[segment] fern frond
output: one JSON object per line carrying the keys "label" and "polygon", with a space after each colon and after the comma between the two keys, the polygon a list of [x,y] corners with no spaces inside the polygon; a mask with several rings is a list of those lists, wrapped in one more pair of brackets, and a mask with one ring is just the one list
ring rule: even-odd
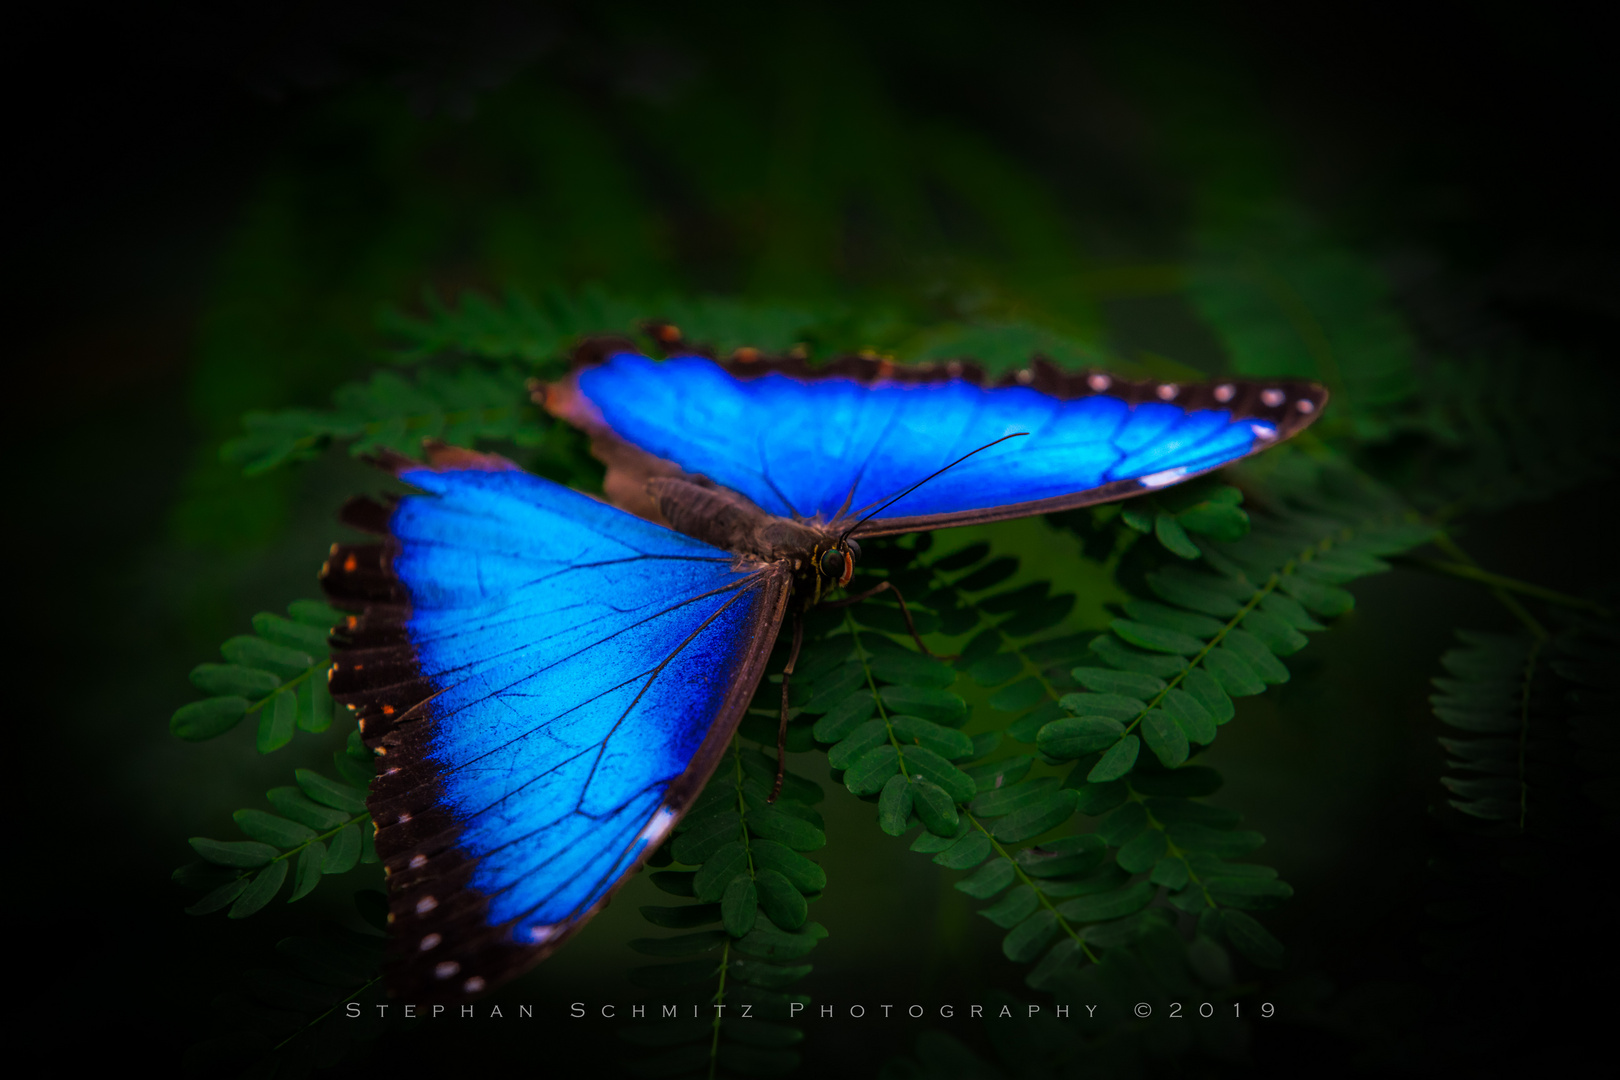
{"label": "fern frond", "polygon": [[1271,512],[1254,517],[1249,534],[1230,541],[1207,539],[1196,544],[1206,570],[1176,562],[1143,571],[1142,582],[1155,598],[1129,601],[1107,635],[1091,639],[1089,659],[1070,673],[1086,692],[1066,696],[1060,703],[1069,716],[1052,720],[1036,732],[1034,740],[1050,760],[1076,760],[1075,771],[1089,783],[1106,783],[1127,775],[1139,762],[1143,743],[1166,768],[1182,765],[1196,746],[1207,746],[1235,712],[1231,698],[1258,694],[1290,677],[1281,659],[1307,644],[1303,632],[1323,629],[1316,617],[1331,618],[1350,610],[1354,599],[1341,584],[1389,568],[1378,556],[1399,553],[1425,541],[1434,531],[1385,492],[1336,469],[1309,466],[1274,478]]}
{"label": "fern frond", "polygon": [[424,295],[425,314],[417,317],[392,308],[383,312],[382,327],[402,343],[397,355],[402,362],[416,362],[446,353],[497,361],[520,361],[529,365],[551,365],[570,352],[579,339],[587,335],[616,334],[638,338],[649,318],[674,323],[694,346],[724,357],[745,346],[769,353],[785,353],[801,345],[826,340],[850,322],[853,313],[840,305],[818,308],[743,302],[721,297],[673,297],[630,299],[587,287],[574,293],[552,288],[534,299],[513,291],[500,303],[475,292],[464,293],[455,307],[445,303],[434,293]]}
{"label": "fern frond", "polygon": [[287,937],[275,945],[281,964],[275,968],[252,968],[242,974],[235,989],[215,998],[212,1005],[228,1030],[187,1050],[184,1062],[191,1072],[220,1072],[252,1066],[252,1075],[297,1076],[335,1064],[359,1046],[402,1024],[398,1008],[390,1008],[380,973],[383,951],[381,916],[386,910],[379,893],[357,893],[356,904],[372,922],[375,935],[330,926],[318,936]]}
{"label": "fern frond", "polygon": [[284,464],[314,458],[332,443],[346,443],[351,454],[357,455],[382,448],[414,453],[428,437],[467,447],[498,439],[526,447],[544,446],[550,430],[526,396],[525,381],[539,370],[510,365],[464,364],[453,368],[421,367],[410,377],[388,369],[374,374],[367,382],[347,384],[334,394],[334,407],[328,410],[295,409],[247,414],[243,419],[244,433],[222,446],[221,457],[252,477]]}
{"label": "fern frond", "polygon": [[1442,358],[1426,373],[1422,407],[1407,424],[1427,440],[1400,479],[1415,499],[1426,505],[1491,510],[1549,496],[1611,476],[1620,460],[1620,437],[1606,407],[1616,391],[1611,372],[1591,365],[1579,365],[1554,355],[1507,350],[1468,358],[1467,362]]}
{"label": "fern frond", "polygon": [[1371,259],[1329,241],[1301,212],[1288,210],[1205,231],[1187,275],[1189,299],[1225,346],[1236,373],[1259,375],[1294,375],[1318,379],[1331,387],[1334,409],[1323,421],[1334,429],[1348,428],[1358,438],[1380,442],[1393,435],[1392,413],[1416,393],[1417,347],[1382,272]]}
{"label": "fern frond", "polygon": [[206,895],[186,909],[188,914],[204,915],[229,907],[229,918],[241,919],[259,912],[276,896],[291,873],[295,884],[287,902],[295,902],[313,891],[323,876],[346,873],[358,864],[378,862],[373,845],[373,829],[365,805],[365,789],[375,768],[372,756],[355,732],[351,733],[348,747],[334,753],[334,764],[349,783],[340,782],[308,769],[295,770],[296,786],[273,788],[266,796],[276,813],[254,808],[237,810],[232,817],[247,839],[232,842],[193,837],[189,843],[203,861],[177,869],[172,878],[181,885],[207,890]]}
{"label": "fern frond", "polygon": [[1518,832],[1525,829],[1531,805],[1528,770],[1532,756],[1540,749],[1532,743],[1533,722],[1543,710],[1541,699],[1546,693],[1545,640],[1528,635],[1491,635],[1462,631],[1458,635],[1466,647],[1447,651],[1440,660],[1448,675],[1432,680],[1439,692],[1430,698],[1437,719],[1466,737],[1438,739],[1448,755],[1447,767],[1451,774],[1442,778],[1451,806],[1482,821],[1501,823]]}
{"label": "fern frond", "polygon": [[256,744],[260,754],[268,754],[290,743],[296,729],[317,734],[330,728],[333,712],[325,676],[331,660],[328,637],[345,616],[321,602],[305,600],[289,604],[289,619],[265,611],[252,618],[255,634],[232,637],[220,647],[225,664],[204,663],[196,666],[189,675],[194,686],[213,696],[178,708],[170,718],[170,732],[187,741],[201,741],[221,735],[235,727],[245,715],[260,714]]}
{"label": "fern frond", "polygon": [[717,1066],[740,1075],[776,1075],[797,1068],[802,1030],[787,1021],[794,1005],[806,1007],[810,999],[787,990],[812,970],[803,960],[828,931],[807,918],[809,905],[827,884],[823,870],[803,854],[826,844],[821,818],[811,805],[823,798],[819,784],[785,772],[782,793],[774,803],[768,800],[777,769],[775,759],[734,739],[732,751],[652,864],[690,866],[695,870],[656,870],[651,881],[662,890],[697,902],[675,907],[643,906],[642,916],[656,926],[684,931],[672,936],[631,940],[631,949],[677,962],[633,969],[630,980],[648,990],[679,995],[708,990],[703,1000],[657,1004],[674,1023],[624,1029],[620,1037],[658,1051],[629,1065],[640,1076],[714,1075]]}

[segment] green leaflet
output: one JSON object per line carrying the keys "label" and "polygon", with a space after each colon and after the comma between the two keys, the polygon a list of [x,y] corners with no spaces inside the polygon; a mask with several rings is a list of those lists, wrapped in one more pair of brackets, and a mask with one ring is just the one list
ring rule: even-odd
{"label": "green leaflet", "polygon": [[1075,812],[1076,796],[1066,789],[1053,792],[1032,804],[1020,808],[996,820],[991,829],[996,839],[1008,843],[1015,843],[1031,839],[1065,822]]}
{"label": "green leaflet", "polygon": [[835,743],[845,738],[863,723],[869,719],[878,707],[869,691],[863,688],[854,691],[833,705],[816,722],[813,729],[816,740],[827,743]]}
{"label": "green leaflet", "polygon": [[981,686],[990,687],[998,686],[1006,682],[1023,670],[1025,662],[1015,653],[998,653],[973,663],[967,670],[969,677]]}
{"label": "green leaflet", "polygon": [[1042,909],[1037,911],[1009,932],[1003,940],[1003,954],[1015,962],[1027,963],[1039,956],[1058,929],[1058,916],[1051,910]]}
{"label": "green leaflet", "polygon": [[950,869],[967,869],[978,865],[992,853],[992,844],[988,836],[978,831],[970,831],[954,842],[952,846],[934,856],[934,863]]}
{"label": "green leaflet", "polygon": [[1228,911],[1223,913],[1221,925],[1228,939],[1247,957],[1260,966],[1274,969],[1283,966],[1284,952],[1283,945],[1258,922],[1243,912]]}
{"label": "green leaflet", "polygon": [[869,750],[851,764],[845,773],[844,781],[847,788],[856,795],[874,794],[880,791],[889,778],[899,771],[899,752],[891,745],[886,744]]}
{"label": "green leaflet", "polygon": [[1186,761],[1189,750],[1189,742],[1186,734],[1178,723],[1163,710],[1153,709],[1145,714],[1142,725],[1143,736],[1148,746],[1166,767],[1174,768]]}
{"label": "green leaflet", "polygon": [[1093,751],[1105,749],[1117,743],[1124,733],[1124,726],[1119,720],[1102,716],[1079,716],[1057,720],[1043,726],[1037,736],[1037,743],[1043,753],[1052,758],[1063,759],[1077,758]]}
{"label": "green leaflet", "polygon": [[1006,893],[994,905],[980,910],[979,914],[999,926],[1010,929],[1022,922],[1036,911],[1039,906],[1039,896],[1030,885],[1021,885]]}
{"label": "green leaflet", "polygon": [[[759,871],[756,880],[758,901],[766,916],[776,925],[786,930],[798,930],[807,919],[808,907],[806,899],[795,885],[783,874],[775,870],[766,869]],[[726,927],[731,930],[729,921]]]}
{"label": "green leaflet", "polygon": [[770,804],[764,804],[750,809],[747,820],[749,830],[763,839],[776,841],[797,851],[814,851],[826,845],[826,835],[819,827],[784,809]]}
{"label": "green leaflet", "polygon": [[281,678],[272,673],[237,664],[217,664],[205,663],[193,668],[189,680],[199,689],[208,694],[256,698],[265,696],[281,685]]}
{"label": "green leaflet", "polygon": [[351,824],[342,828],[333,836],[320,869],[324,874],[342,874],[353,868],[360,860],[362,844],[361,827],[357,824]]}
{"label": "green leaflet", "polygon": [[1167,684],[1161,679],[1149,675],[1091,667],[1076,667],[1072,673],[1074,678],[1088,689],[1102,693],[1141,699],[1152,697],[1165,689]]}
{"label": "green leaflet", "polygon": [[643,918],[657,926],[675,929],[688,929],[720,921],[721,915],[719,904],[695,904],[678,907],[642,906],[639,910]]}
{"label": "green leaflet", "polygon": [[293,902],[312,892],[321,878],[327,854],[325,844],[319,841],[313,841],[299,853],[297,861],[296,883],[288,902]]}
{"label": "green leaflet", "polygon": [[289,863],[283,859],[271,863],[253,877],[252,881],[236,900],[228,913],[228,917],[234,919],[246,918],[263,908],[273,899],[288,875]]}
{"label": "green leaflet", "polygon": [[1071,693],[1063,696],[1060,702],[1063,708],[1076,715],[1091,716],[1104,716],[1126,721],[1134,719],[1145,707],[1141,699],[1119,694],[1093,693]]}
{"label": "green leaflet", "polygon": [[297,787],[278,787],[267,792],[267,799],[280,814],[315,830],[333,829],[348,820],[349,815],[344,812],[313,802]]}
{"label": "green leaflet", "polygon": [[1149,882],[1140,882],[1113,891],[1066,901],[1056,909],[1064,918],[1079,922],[1092,922],[1116,919],[1145,907],[1153,897],[1155,890]]}
{"label": "green leaflet", "polygon": [[1025,873],[1038,878],[1054,878],[1086,872],[1097,866],[1106,855],[1105,843],[1095,834],[1082,834],[1062,838],[1020,851],[1016,860]]}
{"label": "green leaflet", "polygon": [[913,716],[892,716],[888,724],[895,738],[903,744],[910,744],[926,748],[949,761],[958,761],[975,756],[973,741],[960,731]]}
{"label": "green leaflet", "polygon": [[264,670],[286,678],[303,673],[314,665],[314,658],[307,652],[274,644],[256,637],[243,635],[229,639],[221,647],[220,651],[231,664]]}
{"label": "green leaflet", "polygon": [[671,853],[676,862],[694,866],[701,865],[721,847],[736,839],[742,827],[742,816],[735,810],[703,814],[696,807],[683,824],[688,826],[678,833],[670,847]]}
{"label": "green leaflet", "polygon": [[956,694],[935,686],[906,686],[890,685],[879,688],[879,697],[891,713],[912,715],[951,726],[960,726],[967,718],[967,703]]}
{"label": "green leaflet", "polygon": [[253,617],[252,624],[256,634],[273,644],[299,651],[313,656],[323,654],[327,649],[328,631],[324,628],[293,620],[267,612],[261,612]]}
{"label": "green leaflet", "polygon": [[276,849],[267,844],[254,841],[221,842],[203,838],[192,838],[189,842],[193,849],[205,860],[219,865],[246,868],[252,868],[264,866],[277,856]]}
{"label": "green leaflet", "polygon": [[908,778],[897,773],[888,779],[881,792],[879,803],[879,823],[882,830],[890,836],[901,836],[908,830],[912,814],[914,790]]}
{"label": "green leaflet", "polygon": [[734,937],[742,937],[753,929],[758,911],[758,894],[754,879],[740,874],[726,886],[721,898],[720,906],[726,933]]}
{"label": "green leaflet", "polygon": [[997,894],[1015,881],[1016,873],[1013,863],[998,859],[985,864],[973,875],[954,884],[958,890],[980,899],[985,899]]}
{"label": "green leaflet", "polygon": [[1105,753],[1101,759],[1087,772],[1087,780],[1092,783],[1102,783],[1119,778],[1129,772],[1135,764],[1140,748],[1140,739],[1135,735],[1127,735]]}
{"label": "green leaflet", "polygon": [[756,868],[778,871],[803,893],[818,893],[826,887],[827,882],[825,873],[819,865],[783,845],[763,840],[752,845]]}
{"label": "green leaflet", "polygon": [[926,828],[936,836],[954,836],[959,822],[954,798],[943,789],[924,776],[916,776],[910,781],[914,792],[913,801],[914,809]]}
{"label": "green leaflet", "polygon": [[200,741],[216,737],[233,728],[247,712],[250,703],[246,698],[235,696],[211,698],[181,707],[171,716],[170,727],[173,734],[188,741]]}
{"label": "green leaflet", "polygon": [[295,847],[316,837],[316,831],[306,826],[259,810],[243,809],[235,812],[232,817],[245,834],[251,838],[283,849]]}
{"label": "green leaflet", "polygon": [[292,740],[298,715],[296,694],[282,692],[274,695],[261,711],[256,743],[257,749],[261,754],[270,753],[288,744]]}
{"label": "green leaflet", "polygon": [[924,777],[942,789],[955,802],[966,802],[972,798],[977,789],[975,781],[943,757],[922,746],[908,746],[903,752],[907,770],[911,775]]}
{"label": "green leaflet", "polygon": [[1203,643],[1197,638],[1179,631],[1158,626],[1116,618],[1111,624],[1114,633],[1127,642],[1146,649],[1186,656],[1199,652]]}
{"label": "green leaflet", "polygon": [[345,784],[341,784],[308,769],[297,769],[295,775],[298,785],[311,800],[336,809],[351,812],[359,812],[365,810],[365,796],[363,791]]}

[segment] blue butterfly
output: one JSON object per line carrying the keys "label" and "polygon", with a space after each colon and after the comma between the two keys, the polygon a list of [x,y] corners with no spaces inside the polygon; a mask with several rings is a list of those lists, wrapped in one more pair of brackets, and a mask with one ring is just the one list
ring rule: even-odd
{"label": "blue butterfly", "polygon": [[381,462],[418,491],[389,504],[352,499],[342,519],[384,538],[380,543],[336,546],[322,576],[331,597],[363,612],[349,619],[330,679],[335,698],[352,706],[380,764],[368,801],[391,892],[393,991],[415,1000],[476,994],[536,964],[578,930],[665,839],[706,783],[755,693],[782,625],[795,616],[850,581],[861,539],[1050,512],[1146,493],[1222,466],[1291,436],[1318,416],[1328,394],[1317,384],[1283,381],[1183,385],[1127,381],[1099,372],[1065,374],[1041,361],[993,385],[974,365],[907,366],[850,357],[813,370],[795,359],[720,363],[690,352],[659,361],[598,342],[583,349],[571,376],[536,393],[549,411],[586,431],[607,467],[604,502],[524,472],[498,456],[430,445],[426,464],[389,454]]}

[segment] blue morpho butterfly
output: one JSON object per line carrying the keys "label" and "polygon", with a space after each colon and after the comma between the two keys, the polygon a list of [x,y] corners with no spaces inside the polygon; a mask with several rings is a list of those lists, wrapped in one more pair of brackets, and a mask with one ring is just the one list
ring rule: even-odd
{"label": "blue morpho butterfly", "polygon": [[535,393],[552,413],[585,430],[606,467],[605,502],[524,472],[501,457],[430,444],[426,464],[390,454],[380,462],[419,491],[387,504],[352,499],[343,520],[385,538],[381,543],[336,546],[322,576],[332,598],[363,613],[349,619],[330,679],[334,696],[356,710],[365,741],[382,756],[368,802],[391,891],[393,992],[414,1000],[473,995],[536,964],[585,923],[670,832],[703,788],[751,701],[784,620],[804,611],[850,579],[861,539],[1046,513],[1151,492],[1247,456],[1297,432],[1318,416],[1328,394],[1315,383],[1240,380],[1194,385],[1125,381],[1100,372],[1066,374],[1041,361],[993,385],[971,364],[907,367],[850,357],[813,369],[794,359],[717,362],[683,349],[669,326],[670,358],[655,363],[622,342],[587,342],[568,377]]}

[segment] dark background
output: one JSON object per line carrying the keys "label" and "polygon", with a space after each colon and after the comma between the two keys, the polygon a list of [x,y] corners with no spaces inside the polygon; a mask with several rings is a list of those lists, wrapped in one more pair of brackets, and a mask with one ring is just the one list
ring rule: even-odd
{"label": "dark background", "polygon": [[[228,835],[227,810],[286,777],[288,762],[253,760],[249,737],[194,748],[167,735],[166,715],[190,696],[184,673],[257,612],[309,594],[341,498],[374,482],[344,456],[246,483],[216,457],[248,408],[315,404],[381,359],[380,305],[414,305],[421,291],[601,285],[634,296],[711,292],[761,299],[890,305],[905,312],[996,317],[1031,310],[1094,335],[1116,357],[1218,369],[1220,352],[1162,276],[1223,198],[1303,206],[1332,238],[1383,266],[1425,349],[1460,356],[1511,337],[1607,368],[1615,329],[1613,104],[1606,40],[1590,9],[1496,5],[1083,5],[1069,11],[1006,3],[795,8],[460,4],[213,5],[142,11],[73,3],[30,14],[14,33],[8,84],[15,353],[9,400],[19,430],[12,578],[21,586],[14,725],[30,742],[16,758],[17,933],[47,957],[26,976],[45,1024],[17,1037],[52,1041],[61,1053],[172,1061],[208,1031],[211,988],[265,957],[286,924],[187,918],[167,878],[191,835]],[[1298,896],[1267,922],[1291,948],[1290,970],[1268,980],[1290,1019],[1254,1034],[1259,1068],[1434,1070],[1576,1059],[1605,932],[1572,898],[1602,892],[1602,870],[1585,870],[1498,931],[1500,984],[1458,991],[1422,966],[1431,805],[1441,796],[1426,682],[1454,627],[1508,628],[1486,595],[1402,571],[1357,586],[1359,614],[1312,646],[1328,688],[1310,708],[1255,702],[1211,755]],[[921,859],[901,864],[858,804],[829,810],[831,891],[812,914],[833,929],[808,990],[820,1000],[973,1000],[986,984],[1017,988],[1017,973],[991,962],[993,937]],[[1470,549],[1487,565],[1579,594],[1591,588],[1584,536],[1603,498],[1579,492],[1474,522]],[[1006,196],[998,242],[943,194],[929,223],[907,217],[909,189],[891,184],[894,132],[922,131],[941,174],[988,185],[1009,161],[1073,228],[1060,243],[1023,221],[1024,195]],[[541,1030],[422,1031],[376,1051],[383,1065],[411,1074],[508,1053],[523,1062],[622,1052],[604,1033],[557,1024]],[[637,896],[506,996],[539,1004],[620,1000]],[[811,1035],[809,1069],[881,1059],[909,1047],[916,1031],[894,1024]],[[1067,309],[1050,284],[1079,277],[1095,300]]]}

